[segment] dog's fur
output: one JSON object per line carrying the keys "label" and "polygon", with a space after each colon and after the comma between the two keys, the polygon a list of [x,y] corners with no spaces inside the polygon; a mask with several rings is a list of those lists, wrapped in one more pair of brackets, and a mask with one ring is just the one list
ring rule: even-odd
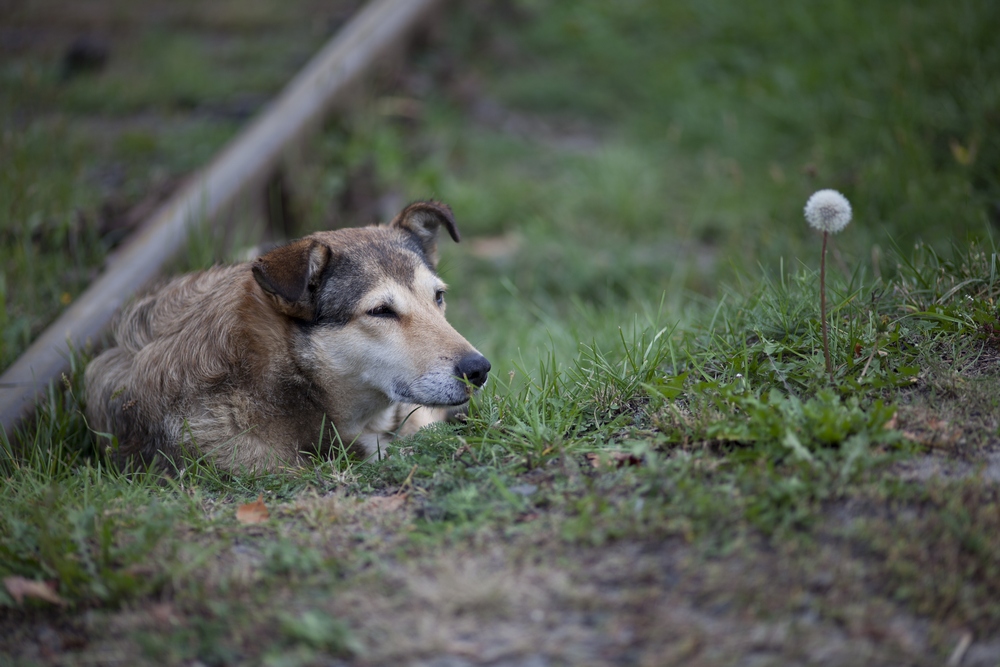
{"label": "dog's fur", "polygon": [[436,274],[438,229],[443,225],[457,243],[459,236],[450,208],[435,201],[408,205],[389,225],[319,232],[270,251],[254,261],[183,276],[131,304],[121,314],[115,330],[117,344],[93,360],[86,370],[87,417],[92,430],[117,436],[119,461],[128,467],[168,462],[183,451],[209,458],[224,470],[270,470],[296,464],[304,452],[324,453],[339,442],[369,456],[382,452],[388,441],[444,417],[449,408],[465,405],[474,389],[484,383],[491,364],[448,324],[444,315],[444,284]]}

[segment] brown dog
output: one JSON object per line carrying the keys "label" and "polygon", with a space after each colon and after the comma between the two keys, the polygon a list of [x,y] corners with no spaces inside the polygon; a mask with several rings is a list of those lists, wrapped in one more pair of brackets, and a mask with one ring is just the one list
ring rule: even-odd
{"label": "brown dog", "polygon": [[457,243],[459,234],[450,209],[439,202],[418,202],[406,207],[389,225],[319,232],[268,252],[254,261],[183,276],[131,304],[123,312],[115,329],[117,345],[99,355],[86,369],[87,415],[91,429],[117,437],[119,458],[125,465],[173,459],[183,451],[207,457],[224,470],[271,470],[298,462],[303,452],[323,453],[340,443],[368,456],[379,455],[389,440],[444,417],[447,409],[466,404],[473,390],[484,385],[491,364],[445,321],[444,284],[436,274],[438,229],[443,225]]}

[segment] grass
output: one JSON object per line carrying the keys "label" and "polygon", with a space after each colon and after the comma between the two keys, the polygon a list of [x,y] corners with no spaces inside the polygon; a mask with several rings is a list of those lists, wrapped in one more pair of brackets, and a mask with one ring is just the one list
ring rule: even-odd
{"label": "grass", "polygon": [[[720,3],[521,4],[455,11],[447,20],[448,39],[419,54],[388,95],[329,125],[304,158],[288,167],[289,208],[300,231],[332,225],[329,200],[364,218],[389,202],[434,196],[454,205],[463,243],[442,249],[452,322],[494,362],[492,376],[462,424],[437,425],[403,441],[382,462],[320,461],[278,475],[226,477],[200,461],[183,461],[174,477],[122,474],[108,467],[79,410],[85,350],[32,427],[3,440],[0,575],[53,582],[65,606],[0,593],[0,653],[24,664],[54,656],[128,663],[223,664],[413,663],[449,655],[475,664],[537,658],[559,664],[672,662],[727,665],[751,654],[778,663],[941,664],[967,631],[985,659],[996,659],[998,546],[995,454],[1000,437],[1000,266],[994,211],[997,140],[987,132],[998,105],[990,67],[1000,56],[988,29],[997,10],[985,1],[893,7],[850,2],[818,13],[792,3],[761,9]],[[820,187],[835,187],[850,197],[856,220],[831,242],[827,279],[833,382],[824,370],[819,309],[819,241],[802,219],[802,204]],[[261,496],[272,514],[262,525],[240,525],[234,509]],[[208,233],[192,242],[188,268],[212,262],[215,239]],[[149,142],[133,136],[122,140],[140,160]]]}

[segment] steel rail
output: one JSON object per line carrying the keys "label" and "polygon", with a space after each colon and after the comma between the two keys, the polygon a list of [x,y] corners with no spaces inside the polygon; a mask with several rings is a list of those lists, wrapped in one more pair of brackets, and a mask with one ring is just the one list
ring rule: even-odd
{"label": "steel rail", "polygon": [[263,185],[281,159],[285,150],[318,128],[322,120],[376,64],[400,51],[405,38],[442,0],[374,0],[365,5],[354,18],[323,47],[271,103],[203,169],[161,207],[110,259],[108,268],[33,343],[0,377],[0,427],[13,439],[14,429],[32,414],[38,400],[42,399],[49,385],[69,369],[71,349],[81,349],[95,342],[125,301],[157,277],[164,265],[182,249],[190,229],[200,220],[215,220],[237,201],[240,194]]}

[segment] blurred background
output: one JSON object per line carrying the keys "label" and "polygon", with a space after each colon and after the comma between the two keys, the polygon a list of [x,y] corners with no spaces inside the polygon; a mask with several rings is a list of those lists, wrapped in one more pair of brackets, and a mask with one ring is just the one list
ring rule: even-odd
{"label": "blurred background", "polygon": [[[453,285],[450,313],[457,326],[492,357],[508,358],[550,343],[571,352],[579,340],[632,319],[712,303],[721,284],[817,265],[820,243],[801,217],[805,200],[817,188],[837,188],[852,201],[856,221],[833,242],[831,262],[845,281],[859,274],[872,281],[895,272],[894,247],[907,252],[921,242],[940,252],[996,236],[1000,222],[1000,43],[1000,6],[987,0],[921,1],[905,3],[690,0],[628,2],[513,0],[449,4],[400,65],[361,91],[351,110],[331,118],[319,136],[284,166],[281,178],[247,206],[243,229],[197,234],[179,269],[208,265],[266,237],[300,235],[316,229],[384,220],[408,200],[435,197],[453,205],[463,234],[462,246],[446,248],[441,271]],[[0,366],[6,366],[95,277],[108,253],[188,176],[238,132],[358,8],[357,0],[166,2],[1,0],[0,5],[0,332]]]}

